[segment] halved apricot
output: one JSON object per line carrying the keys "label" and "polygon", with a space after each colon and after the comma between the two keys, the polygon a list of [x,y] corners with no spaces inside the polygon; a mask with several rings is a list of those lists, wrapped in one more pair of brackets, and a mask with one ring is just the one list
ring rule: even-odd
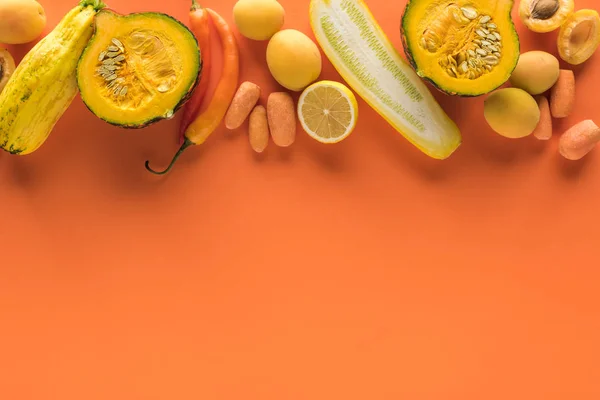
{"label": "halved apricot", "polygon": [[559,28],[574,10],[574,0],[521,0],[519,11],[519,15],[523,23],[532,31],[540,33],[550,32]]}
{"label": "halved apricot", "polygon": [[561,58],[566,62],[573,65],[578,65],[588,60],[598,48],[600,44],[600,17],[597,11],[589,9],[582,9],[570,15],[561,28],[558,37],[558,51]]}
{"label": "halved apricot", "polygon": [[0,49],[0,92],[2,91],[8,82],[15,70],[15,62],[8,50],[4,49]]}

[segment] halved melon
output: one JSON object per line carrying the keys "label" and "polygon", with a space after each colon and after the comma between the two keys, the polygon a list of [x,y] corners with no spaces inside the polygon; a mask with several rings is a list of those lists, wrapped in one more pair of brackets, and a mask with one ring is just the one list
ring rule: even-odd
{"label": "halved melon", "polygon": [[77,73],[78,84],[82,99],[86,105],[94,114],[108,123],[126,128],[141,128],[163,119],[171,118],[178,109],[188,100],[198,81],[201,70],[201,57],[196,38],[186,26],[166,14],[145,12],[126,15],[121,15],[109,10],[103,10],[97,14],[95,22],[95,32],[79,62]]}

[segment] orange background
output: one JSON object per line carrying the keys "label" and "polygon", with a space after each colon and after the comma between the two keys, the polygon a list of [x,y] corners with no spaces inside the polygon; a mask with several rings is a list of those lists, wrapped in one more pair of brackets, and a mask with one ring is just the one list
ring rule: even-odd
{"label": "orange background", "polygon": [[[454,400],[559,399],[597,400],[600,395],[600,272],[598,258],[600,179],[600,149],[576,164],[559,158],[556,140],[543,144],[532,138],[512,142],[493,134],[482,119],[482,99],[450,98],[434,93],[463,131],[464,145],[444,163],[428,159],[409,144],[361,101],[359,127],[347,141],[332,147],[322,146],[301,133],[292,149],[280,150],[271,143],[266,155],[257,157],[250,149],[245,129],[235,132],[218,131],[204,147],[190,149],[168,177],[155,177],[143,170],[147,158],[158,168],[167,163],[177,146],[174,139],[179,117],[140,131],[125,131],[97,120],[77,98],[44,146],[35,154],[21,158],[0,153],[0,202],[2,209],[0,276],[0,398],[8,400],[207,399],[223,400],[368,399]],[[576,69],[578,100],[573,116],[556,124],[556,134],[587,117],[599,123],[600,51],[585,66]],[[265,96],[278,88],[268,75],[264,59],[265,44],[240,39],[244,78],[263,85]],[[405,1],[371,0],[367,2],[396,46],[400,49],[399,22]],[[112,6],[123,13],[146,10],[167,12],[187,23],[188,1],[112,1]],[[524,51],[536,48],[555,53],[556,34],[532,34],[516,19]],[[308,32],[307,0],[281,0],[287,11],[286,26]],[[51,28],[77,1],[73,0],[43,0]],[[231,21],[232,0],[203,0]],[[327,61],[321,78],[340,79]],[[595,0],[577,0],[577,8],[597,7]],[[28,46],[10,47],[21,57]]]}

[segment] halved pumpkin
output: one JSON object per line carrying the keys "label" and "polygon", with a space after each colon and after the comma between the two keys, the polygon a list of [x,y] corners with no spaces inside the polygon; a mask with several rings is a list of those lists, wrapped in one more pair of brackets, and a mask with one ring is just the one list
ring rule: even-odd
{"label": "halved pumpkin", "polygon": [[470,96],[478,96],[491,92],[505,83],[510,77],[518,62],[520,51],[520,41],[511,16],[514,0],[409,0],[402,18],[402,34],[405,53],[419,76],[429,81],[439,89],[451,95]]}
{"label": "halved pumpkin", "polygon": [[78,63],[77,78],[82,99],[86,105],[94,114],[108,123],[126,128],[141,128],[163,119],[171,118],[178,109],[186,102],[197,84],[201,69],[201,57],[196,38],[190,30],[180,22],[165,14],[148,12],[121,15],[109,10],[104,10],[97,14],[95,22],[95,32]]}

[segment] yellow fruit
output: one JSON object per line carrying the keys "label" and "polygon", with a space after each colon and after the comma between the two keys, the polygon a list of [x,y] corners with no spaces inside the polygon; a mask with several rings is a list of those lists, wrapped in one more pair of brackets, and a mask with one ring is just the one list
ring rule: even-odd
{"label": "yellow fruit", "polygon": [[41,4],[34,0],[2,0],[0,3],[0,42],[8,44],[20,44],[32,42],[41,35],[46,25],[46,14]]}
{"label": "yellow fruit", "polygon": [[600,16],[597,11],[589,9],[581,9],[569,16],[569,17],[561,27],[558,37],[558,49],[559,55],[563,60],[572,65],[579,65],[587,61],[596,51],[600,45]]}
{"label": "yellow fruit", "polygon": [[10,53],[7,49],[0,48],[0,94],[8,82],[15,70],[16,65],[14,59]]}
{"label": "yellow fruit", "polygon": [[248,39],[260,41],[267,40],[280,30],[284,23],[285,15],[284,9],[278,1],[274,0],[239,0],[235,5],[233,10],[234,20],[239,32]]}
{"label": "yellow fruit", "polygon": [[354,94],[345,86],[337,82],[327,81],[321,81],[310,86],[300,95],[298,106],[298,116],[303,129],[313,138],[322,143],[337,143],[348,137],[356,126],[358,115],[358,105]]}
{"label": "yellow fruit", "polygon": [[559,62],[557,58],[549,53],[541,51],[529,51],[521,55],[516,68],[511,75],[510,82],[513,87],[522,89],[533,95],[537,95],[545,92],[551,88],[557,81],[559,76]]}
{"label": "yellow fruit", "polygon": [[504,88],[493,93],[484,101],[484,117],[492,129],[497,133],[504,137],[517,139],[531,135],[537,126],[540,120],[540,111],[536,100],[524,90],[516,88]]}
{"label": "yellow fruit", "polygon": [[267,63],[270,71],[275,80],[282,86],[289,90],[299,92],[318,79],[321,73],[322,67],[322,60],[320,52],[316,44],[307,36],[303,33],[293,29],[289,29],[278,32],[274,35],[269,42],[267,49]]}
{"label": "yellow fruit", "polygon": [[559,28],[574,10],[575,4],[574,0],[521,0],[519,7],[519,14],[520,18],[526,27],[535,32],[542,33],[554,31]]}

